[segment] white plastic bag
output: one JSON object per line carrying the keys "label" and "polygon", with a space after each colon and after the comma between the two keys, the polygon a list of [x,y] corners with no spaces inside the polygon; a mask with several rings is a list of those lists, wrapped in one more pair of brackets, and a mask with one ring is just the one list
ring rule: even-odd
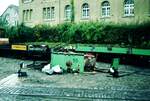
{"label": "white plastic bag", "polygon": [[46,65],[42,68],[42,72],[46,72],[46,71],[50,70],[50,64],[47,65]]}
{"label": "white plastic bag", "polygon": [[55,65],[57,66],[52,67],[52,70],[56,73],[62,73],[62,70],[59,65]]}
{"label": "white plastic bag", "polygon": [[46,65],[45,65],[43,69],[42,67],[42,72],[49,74],[53,74],[54,71],[50,68],[50,64]]}

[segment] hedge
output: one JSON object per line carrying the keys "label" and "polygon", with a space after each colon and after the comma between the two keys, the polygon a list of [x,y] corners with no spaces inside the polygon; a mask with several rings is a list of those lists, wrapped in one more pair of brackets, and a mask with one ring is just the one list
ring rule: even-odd
{"label": "hedge", "polygon": [[74,43],[93,44],[115,44],[119,45],[136,47],[145,48],[150,48],[150,22],[139,24],[116,24],[112,23],[92,22],[83,22],[81,23],[65,23],[54,26],[44,25],[38,25],[32,28],[27,27],[23,25],[23,24],[16,27],[8,28],[6,34],[7,37],[9,37],[12,43],[25,42],[57,42]]}

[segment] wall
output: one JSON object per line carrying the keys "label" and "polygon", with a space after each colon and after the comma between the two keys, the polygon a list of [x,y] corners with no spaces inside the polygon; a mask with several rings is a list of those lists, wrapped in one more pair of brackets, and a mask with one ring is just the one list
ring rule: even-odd
{"label": "wall", "polygon": [[[107,21],[118,23],[141,23],[145,21],[150,21],[150,0],[134,0],[134,12],[135,10],[134,16],[128,16],[130,17],[124,16],[124,0],[74,0],[75,21],[75,22],[92,21],[98,21],[109,22]],[[27,3],[23,3],[22,0],[19,0],[19,8],[20,14],[19,12],[20,18],[19,16],[20,22],[20,23],[24,22],[25,24],[29,26],[33,26],[39,24],[46,24],[55,25],[60,23],[67,22],[64,17],[65,16],[64,13],[65,6],[71,4],[71,0],[31,0],[32,2]],[[43,20],[43,8],[46,7],[51,7],[54,6],[55,8],[55,19],[53,20]],[[101,7],[101,3],[104,1],[109,1],[111,9],[110,17],[105,17],[105,18],[101,16],[102,14]],[[88,3],[90,8],[90,16],[89,18],[85,18],[83,19],[81,14],[82,10],[81,8],[83,3]],[[33,10],[32,19],[29,21],[23,21],[23,10],[27,10],[25,9],[31,9]]]}

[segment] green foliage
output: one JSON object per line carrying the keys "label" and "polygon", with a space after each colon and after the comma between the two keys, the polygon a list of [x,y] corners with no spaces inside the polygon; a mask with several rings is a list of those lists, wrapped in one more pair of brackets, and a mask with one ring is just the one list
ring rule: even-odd
{"label": "green foliage", "polygon": [[36,41],[41,41],[54,42],[58,42],[61,36],[58,31],[59,27],[57,26],[58,27],[54,26],[42,25],[38,25],[33,28],[34,30],[34,34],[36,38]]}
{"label": "green foliage", "polygon": [[5,32],[6,37],[8,37],[11,43],[18,43],[27,42],[31,42],[35,41],[35,36],[33,32],[34,32],[34,29],[33,29],[29,27],[27,27],[22,24],[21,25],[13,27],[7,27],[6,30],[6,34]]}
{"label": "green foliage", "polygon": [[6,19],[7,18],[4,18],[0,17],[0,27],[5,28],[7,27],[8,23]]}
{"label": "green foliage", "polygon": [[106,23],[98,22],[83,22],[81,23],[68,23],[60,24],[55,26],[43,25],[38,25],[32,28],[27,27],[23,25],[21,25],[7,29],[7,35],[11,40],[11,42],[35,42],[33,41],[40,42],[57,42],[72,43],[76,43],[95,44],[115,44],[123,46],[128,46],[144,48],[150,48],[150,31],[149,33],[150,26],[150,22],[145,23],[141,24],[129,24],[131,25],[123,24]]}

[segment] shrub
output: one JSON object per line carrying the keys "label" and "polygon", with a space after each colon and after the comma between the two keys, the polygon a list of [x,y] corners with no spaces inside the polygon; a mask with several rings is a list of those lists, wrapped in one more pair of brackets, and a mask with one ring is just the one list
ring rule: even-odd
{"label": "shrub", "polygon": [[27,42],[31,42],[35,41],[35,35],[33,34],[34,30],[32,28],[24,26],[22,23],[21,25],[14,27],[8,27],[6,30],[6,34],[5,32],[7,38],[8,37],[9,38],[11,43],[18,43]]}
{"label": "shrub", "polygon": [[82,22],[80,23],[68,23],[60,24],[55,26],[43,25],[38,25],[32,28],[27,27],[23,25],[20,25],[17,27],[8,28],[6,32],[8,37],[10,38],[12,42],[27,42],[36,41],[56,42],[75,43],[96,44],[117,44],[127,46],[137,47],[146,48],[150,48],[150,31],[149,33],[150,26],[150,22],[145,23],[141,24],[116,24],[112,23],[92,22]]}

